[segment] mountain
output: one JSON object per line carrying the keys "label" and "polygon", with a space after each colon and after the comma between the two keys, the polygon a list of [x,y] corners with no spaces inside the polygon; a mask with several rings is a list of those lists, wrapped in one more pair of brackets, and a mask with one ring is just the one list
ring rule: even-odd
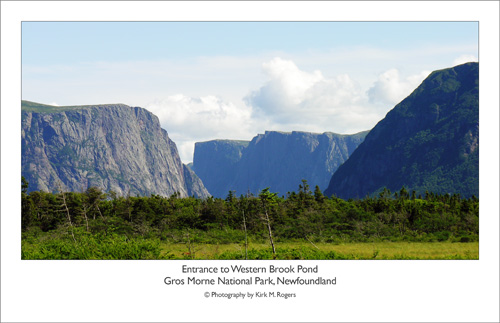
{"label": "mountain", "polygon": [[22,156],[22,174],[28,181],[30,191],[36,190],[53,191],[57,190],[82,191],[91,186],[95,186],[107,191],[111,190],[122,196],[127,194],[145,196],[152,194],[168,196],[178,191],[181,196],[191,196],[206,197],[208,193],[200,179],[187,167],[181,163],[175,143],[169,138],[167,132],[161,128],[157,117],[143,108],[117,104],[86,106],[56,107],[22,100],[22,130],[21,134]]}
{"label": "mountain", "polygon": [[270,187],[271,191],[284,195],[288,192],[296,191],[304,178],[313,189],[317,185],[323,189],[327,186],[332,174],[349,156],[363,140],[367,132],[362,132],[352,135],[341,135],[329,132],[321,134],[295,131],[289,132],[266,131],[265,134],[260,134],[253,138],[250,142],[242,141],[218,140],[196,143],[193,164],[194,169],[213,196],[222,198],[226,197],[229,191],[235,191],[237,195],[249,193],[258,194],[263,188]]}
{"label": "mountain", "polygon": [[425,191],[443,194],[452,194],[457,193],[465,197],[479,196],[479,63],[467,63],[458,66],[433,72],[405,99],[397,105],[370,131],[365,140],[344,164],[335,172],[325,193],[328,197],[333,194],[342,198],[360,198],[380,192],[385,187],[393,191],[398,191],[404,186],[409,191],[415,190],[419,194],[425,195]]}
{"label": "mountain", "polygon": [[195,143],[195,147],[192,167],[196,174],[202,179],[205,186],[210,193],[216,197],[225,197],[229,191],[228,182],[236,176],[237,169],[238,164],[241,159],[243,150],[248,146],[249,141],[223,140],[213,140],[211,141]]}

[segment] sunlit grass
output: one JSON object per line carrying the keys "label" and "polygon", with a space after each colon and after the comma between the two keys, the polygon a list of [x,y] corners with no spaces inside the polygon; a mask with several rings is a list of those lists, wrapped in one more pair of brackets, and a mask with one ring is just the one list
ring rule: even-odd
{"label": "sunlit grass", "polygon": [[37,236],[33,235],[25,235],[22,241],[22,259],[155,259],[241,260],[248,259],[307,260],[340,260],[373,259],[377,260],[410,259],[479,259],[479,242],[455,242],[451,240],[440,242],[404,242],[400,241],[354,242],[338,242],[334,243],[305,241],[275,241],[276,254],[272,253],[271,245],[263,239],[255,238],[250,238],[246,251],[244,242],[236,243],[210,243],[210,241],[196,240],[190,238],[185,240],[164,240],[154,237],[129,237],[125,235],[111,234],[90,234],[80,228],[75,235],[75,240],[69,233],[62,230]]}
{"label": "sunlit grass", "polygon": [[[330,244],[326,243],[316,243],[314,246],[309,243],[287,242],[276,244],[277,259],[289,259],[286,255],[295,251],[299,256],[302,255],[306,259],[311,259],[310,257],[312,252],[327,254],[332,252],[340,256],[340,259],[479,259],[479,242],[462,243],[440,242],[385,242],[363,243]],[[168,255],[174,259],[219,259],[223,255],[234,255],[234,259],[245,259],[245,249],[243,244],[223,244],[219,245],[211,244],[191,244],[190,248],[187,244],[168,244],[164,243],[161,247],[163,255]],[[266,244],[252,244],[248,246],[248,251],[258,251],[270,252],[270,245]]]}

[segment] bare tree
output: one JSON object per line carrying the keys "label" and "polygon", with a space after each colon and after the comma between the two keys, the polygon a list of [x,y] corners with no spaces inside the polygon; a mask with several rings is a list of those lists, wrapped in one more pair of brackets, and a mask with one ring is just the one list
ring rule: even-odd
{"label": "bare tree", "polygon": [[65,211],[67,215],[68,221],[71,231],[72,236],[75,243],[76,243],[73,226],[69,209],[67,205],[66,198],[64,191],[63,189],[62,191],[62,186],[60,182],[59,182],[58,186],[59,190],[61,193],[62,201],[62,205],[60,206],[65,208],[64,209],[63,211]]}
{"label": "bare tree", "polygon": [[245,235],[245,260],[249,259],[248,258],[248,247],[247,230],[246,226],[245,215],[244,210],[242,210],[243,218],[243,224]]}
{"label": "bare tree", "polygon": [[87,198],[85,194],[84,196],[84,191],[83,184],[81,189],[82,205],[82,214],[84,217],[86,224],[86,231],[89,232],[89,224],[87,215],[88,211]]}
{"label": "bare tree", "polygon": [[268,233],[270,241],[272,248],[273,255],[275,255],[276,254],[275,247],[273,240],[271,227],[271,223],[268,210],[271,205],[275,203],[276,203],[276,197],[277,193],[273,193],[269,192],[269,187],[264,189],[263,189],[259,195],[260,200],[261,198],[263,209],[264,209],[265,217],[264,219],[268,229]]}

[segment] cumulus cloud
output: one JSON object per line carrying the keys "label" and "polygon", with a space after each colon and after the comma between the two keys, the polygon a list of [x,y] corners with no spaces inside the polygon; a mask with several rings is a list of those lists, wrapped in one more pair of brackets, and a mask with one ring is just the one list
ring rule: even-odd
{"label": "cumulus cloud", "polygon": [[328,131],[343,133],[366,130],[373,126],[374,119],[378,122],[376,112],[368,110],[366,97],[358,84],[345,74],[330,78],[326,77],[318,70],[310,72],[301,70],[293,61],[277,57],[268,62],[262,64],[262,69],[267,78],[267,82],[260,88],[252,92],[244,99],[247,105],[254,108],[256,118],[269,120],[282,130]]}
{"label": "cumulus cloud", "polygon": [[453,61],[453,66],[460,65],[469,62],[477,62],[478,60],[476,56],[468,54],[465,54],[460,56]]}
{"label": "cumulus cloud", "polygon": [[251,108],[243,106],[239,107],[230,102],[227,102],[216,96],[211,95],[202,97],[192,97],[182,94],[170,95],[164,99],[158,99],[146,105],[145,108],[157,115],[163,128],[167,130],[170,138],[176,143],[180,155],[183,162],[189,162],[193,159],[194,145],[195,142],[217,139],[243,139],[251,137],[253,135],[250,129]]}
{"label": "cumulus cloud", "polygon": [[401,101],[406,97],[428,76],[430,72],[424,71],[418,74],[402,79],[397,69],[393,68],[388,70],[380,75],[371,88],[367,92],[370,102],[374,104],[383,104],[393,106]]}
{"label": "cumulus cloud", "polygon": [[[320,82],[325,81],[320,71],[316,71],[309,73],[302,71],[291,61],[279,58],[275,58],[269,62],[262,64],[263,71],[270,79],[267,85],[261,88],[254,96],[254,101],[259,103],[268,109],[278,109],[283,106],[288,107],[300,104],[303,100],[306,92]],[[279,104],[268,105],[268,103],[277,103]]]}

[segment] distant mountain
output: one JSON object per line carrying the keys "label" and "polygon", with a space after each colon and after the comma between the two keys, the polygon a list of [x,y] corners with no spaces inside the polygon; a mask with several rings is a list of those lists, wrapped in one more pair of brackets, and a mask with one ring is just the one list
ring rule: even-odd
{"label": "distant mountain", "polygon": [[241,159],[243,150],[248,146],[249,141],[223,140],[213,140],[211,141],[195,143],[195,147],[192,167],[195,172],[202,180],[209,193],[216,197],[225,197],[230,189],[228,185],[236,176],[239,163]]}
{"label": "distant mountain", "polygon": [[398,191],[404,186],[409,192],[413,190],[422,195],[427,191],[437,193],[458,193],[464,197],[479,196],[479,63],[468,63],[454,67],[433,72],[423,82],[418,88],[392,110],[370,131],[365,140],[345,163],[335,172],[325,193],[328,197],[333,194],[342,198],[361,198],[381,191],[385,187],[393,191]]}
{"label": "distant mountain", "polygon": [[29,191],[37,190],[52,191],[58,190],[81,191],[91,186],[96,186],[106,191],[112,190],[119,195],[135,195],[146,196],[152,194],[168,196],[178,191],[181,196],[193,196],[206,197],[208,193],[200,179],[187,167],[181,163],[175,143],[169,138],[167,132],[161,128],[157,117],[145,109],[118,104],[87,106],[57,107],[22,100],[22,130],[21,134],[22,156],[22,175],[29,181]]}
{"label": "distant mountain", "polygon": [[226,197],[229,191],[235,191],[237,195],[249,193],[257,194],[266,187],[270,187],[271,191],[284,195],[288,192],[296,191],[304,178],[313,190],[317,184],[322,190],[326,187],[333,173],[349,156],[363,140],[367,132],[362,132],[352,135],[342,135],[331,133],[286,132],[266,131],[265,134],[259,134],[249,142],[242,141],[218,140],[196,143],[193,164],[193,168],[213,196],[222,198]]}

